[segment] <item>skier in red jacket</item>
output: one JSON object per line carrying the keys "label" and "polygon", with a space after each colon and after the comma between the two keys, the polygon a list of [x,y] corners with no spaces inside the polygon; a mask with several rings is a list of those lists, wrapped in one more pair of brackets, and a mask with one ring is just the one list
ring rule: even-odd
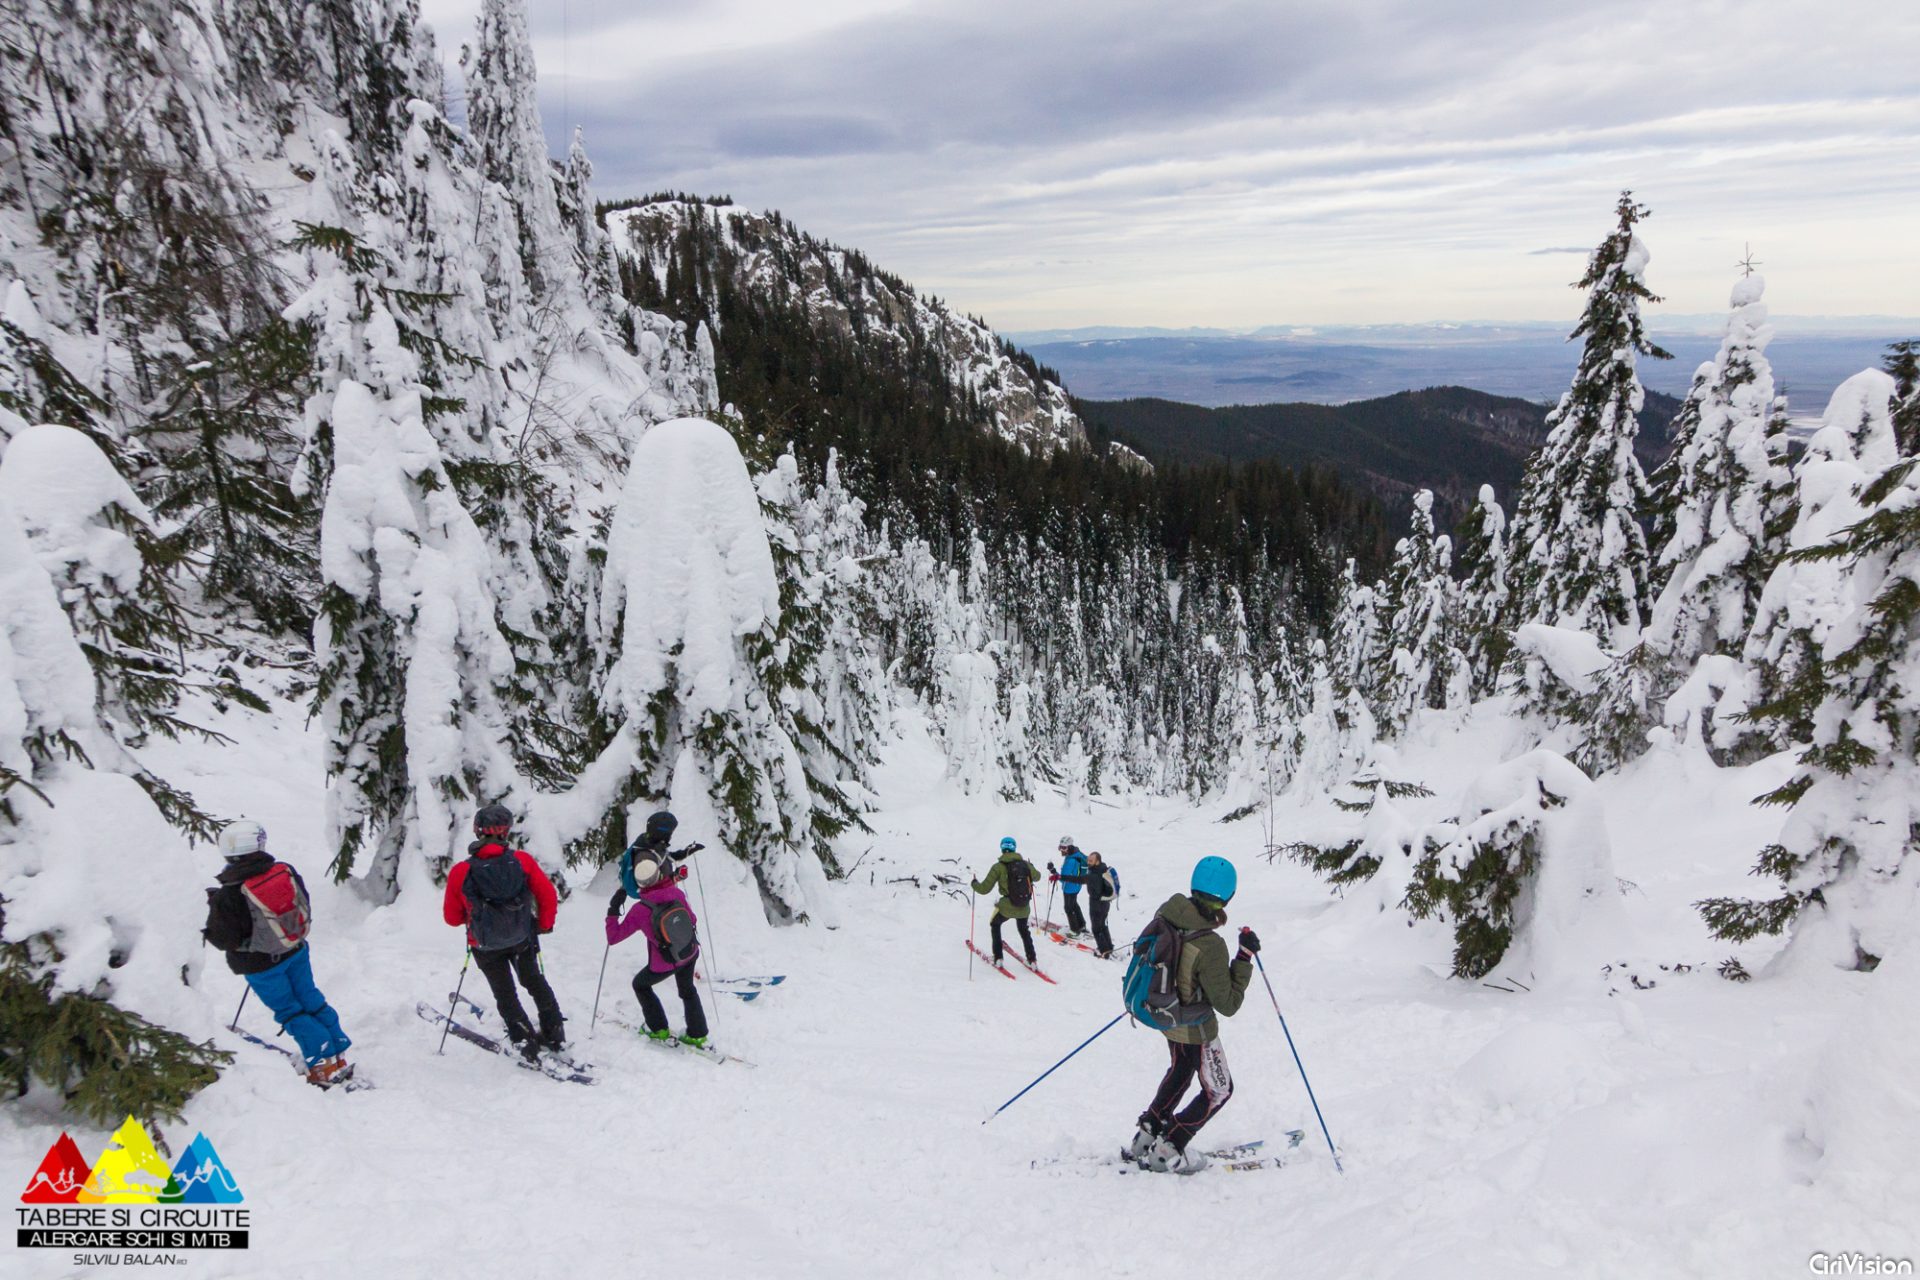
{"label": "skier in red jacket", "polygon": [[[469,845],[469,858],[451,869],[442,908],[446,924],[467,927],[467,946],[488,983],[510,1039],[530,1061],[543,1049],[564,1049],[564,1020],[541,965],[538,937],[554,927],[558,901],[554,886],[531,855],[508,844],[513,816],[504,806],[490,805],[480,809],[474,821],[475,840]],[[540,1022],[537,1035],[517,995],[515,978],[534,1000]]]}

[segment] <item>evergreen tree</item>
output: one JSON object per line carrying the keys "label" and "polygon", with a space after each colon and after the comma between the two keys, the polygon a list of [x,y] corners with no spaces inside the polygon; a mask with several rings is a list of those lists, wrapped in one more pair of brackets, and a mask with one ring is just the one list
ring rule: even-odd
{"label": "evergreen tree", "polygon": [[1848,968],[1871,969],[1910,932],[1911,894],[1902,886],[1920,817],[1913,798],[1920,793],[1920,721],[1906,692],[1920,681],[1920,480],[1914,460],[1898,457],[1889,405],[1897,387],[1887,374],[1870,370],[1842,384],[1801,468],[1803,493],[1817,485],[1826,502],[1803,501],[1792,550],[1769,583],[1762,605],[1763,621],[1776,607],[1783,616],[1770,629],[1767,659],[1783,640],[1795,651],[1796,665],[1771,681],[1776,696],[1758,714],[1805,725],[1811,737],[1790,780],[1762,800],[1791,809],[1778,841],[1763,850],[1754,873],[1779,880],[1780,894],[1768,900],[1710,899],[1698,905],[1716,936],[1736,941],[1793,927],[1792,951]]}
{"label": "evergreen tree", "polygon": [[1653,477],[1653,500],[1662,533],[1654,579],[1659,588],[1646,639],[1681,676],[1705,653],[1738,653],[1752,625],[1759,596],[1784,546],[1792,521],[1785,401],[1775,395],[1771,369],[1764,352],[1770,337],[1762,277],[1750,275],[1735,285],[1726,335],[1714,360],[1704,367],[1673,426],[1673,453]]}
{"label": "evergreen tree", "polygon": [[1633,449],[1644,395],[1635,369],[1638,355],[1668,358],[1645,334],[1639,310],[1644,302],[1659,302],[1643,282],[1648,253],[1633,229],[1648,213],[1624,191],[1617,205],[1618,225],[1594,252],[1577,287],[1588,289],[1586,309],[1572,336],[1585,341],[1573,383],[1548,418],[1548,438],[1528,464],[1512,526],[1510,579],[1516,619],[1586,630],[1608,645],[1628,641],[1642,623],[1647,595],[1648,555],[1638,518],[1646,497],[1646,482]]}
{"label": "evergreen tree", "polygon": [[1470,671],[1472,695],[1481,696],[1492,693],[1512,644],[1512,596],[1508,583],[1509,561],[1506,518],[1490,484],[1479,489],[1477,504],[1460,525],[1462,582],[1460,591],[1462,641]]}
{"label": "evergreen tree", "polygon": [[1445,707],[1461,698],[1467,660],[1461,648],[1456,586],[1451,575],[1451,540],[1434,532],[1431,491],[1422,490],[1415,494],[1411,532],[1399,545],[1389,578],[1388,595],[1395,605],[1384,632],[1388,663],[1381,682],[1381,717],[1390,732],[1404,731],[1418,710]]}
{"label": "evergreen tree", "polygon": [[1888,345],[1882,368],[1895,380],[1895,398],[1893,421],[1898,446],[1902,456],[1912,456],[1920,452],[1920,339],[1905,339]]}

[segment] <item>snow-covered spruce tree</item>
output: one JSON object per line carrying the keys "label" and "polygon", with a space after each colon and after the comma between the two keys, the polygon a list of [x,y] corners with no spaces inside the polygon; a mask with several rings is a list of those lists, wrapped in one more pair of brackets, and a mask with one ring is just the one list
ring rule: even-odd
{"label": "snow-covered spruce tree", "polygon": [[[1768,900],[1711,899],[1698,905],[1717,937],[1737,941],[1793,927],[1789,954],[1845,968],[1870,969],[1909,937],[1916,904],[1911,856],[1920,840],[1920,722],[1910,691],[1920,685],[1920,464],[1911,458],[1890,459],[1895,447],[1889,403],[1896,388],[1888,375],[1871,370],[1842,385],[1814,446],[1829,456],[1850,450],[1854,441],[1837,439],[1849,418],[1861,418],[1858,457],[1884,463],[1853,498],[1860,506],[1822,540],[1800,543],[1811,517],[1804,508],[1794,547],[1769,584],[1762,605],[1828,614],[1798,625],[1805,648],[1801,669],[1763,714],[1805,718],[1813,734],[1789,780],[1762,800],[1790,808],[1778,841],[1764,849],[1754,873],[1778,879],[1781,893]],[[1828,481],[1845,481],[1845,462],[1813,462]]]}
{"label": "snow-covered spruce tree", "polygon": [[1385,655],[1379,613],[1383,591],[1381,584],[1361,585],[1357,580],[1355,562],[1349,558],[1345,565],[1335,614],[1330,629],[1328,664],[1337,698],[1342,704],[1353,694],[1371,706],[1376,702],[1379,683],[1385,675]]}
{"label": "snow-covered spruce tree", "polygon": [[[807,826],[814,856],[827,869],[837,867],[832,841],[848,828],[868,829],[862,814],[871,807],[868,768],[872,760],[871,733],[883,705],[868,700],[876,691],[866,681],[877,664],[857,635],[849,635],[846,624],[858,621],[859,564],[842,558],[827,563],[819,538],[800,532],[809,519],[797,457],[788,449],[757,480],[761,510],[780,585],[778,623],[768,659],[769,696],[785,711],[783,727],[801,753],[810,801]],[[836,627],[833,614],[844,609],[854,615]],[[863,726],[870,736],[855,737]],[[837,723],[844,714],[852,723]]]}
{"label": "snow-covered spruce tree", "polygon": [[1588,289],[1586,308],[1572,336],[1585,341],[1573,383],[1548,418],[1548,438],[1528,463],[1511,529],[1509,578],[1515,619],[1581,629],[1614,648],[1630,643],[1645,614],[1649,556],[1638,520],[1647,486],[1633,448],[1644,394],[1635,369],[1638,356],[1668,357],[1645,334],[1640,314],[1641,303],[1658,301],[1642,279],[1649,256],[1634,229],[1648,211],[1623,191],[1617,206],[1618,226],[1593,253],[1577,287]]}
{"label": "snow-covered spruce tree", "polygon": [[1854,375],[1833,392],[1821,425],[1792,469],[1794,521],[1785,555],[1770,576],[1757,604],[1754,623],[1741,656],[1751,687],[1746,721],[1776,749],[1813,741],[1816,713],[1829,693],[1823,658],[1829,634],[1856,602],[1854,577],[1848,563],[1816,554],[1841,542],[1844,531],[1868,515],[1859,492],[1900,458],[1889,407],[1894,384],[1887,374],[1871,370]]}
{"label": "snow-covered spruce tree", "polygon": [[1431,511],[1433,495],[1428,489],[1415,494],[1412,529],[1396,548],[1396,558],[1389,574],[1387,595],[1394,605],[1384,631],[1388,665],[1380,686],[1381,721],[1391,735],[1405,730],[1417,711],[1442,708],[1464,700],[1467,660],[1461,648],[1456,586],[1451,573],[1451,539],[1435,534]]}
{"label": "snow-covered spruce tree", "polygon": [[1567,760],[1551,751],[1537,750],[1485,772],[1467,789],[1456,821],[1427,831],[1404,901],[1415,919],[1438,917],[1451,921],[1455,938],[1453,974],[1478,980],[1508,960],[1542,982],[1590,974],[1607,946],[1620,940],[1622,921],[1603,806],[1591,781]]}
{"label": "snow-covered spruce tree", "polygon": [[1920,454],[1920,339],[1906,339],[1889,344],[1882,368],[1896,381],[1892,419],[1901,456]]}
{"label": "snow-covered spruce tree", "polygon": [[149,736],[213,735],[177,715],[180,694],[188,682],[184,650],[194,638],[174,594],[166,549],[149,511],[87,435],[64,426],[45,424],[16,433],[0,457],[0,495],[10,503],[42,568],[49,574],[94,673],[100,719],[116,745],[112,758],[97,762],[138,779],[169,820],[195,838],[212,839],[217,824],[187,794],[138,765],[125,751],[141,746]]}
{"label": "snow-covered spruce tree", "polygon": [[501,691],[514,669],[513,653],[496,625],[489,545],[463,503],[427,418],[444,405],[437,365],[463,360],[415,318],[445,299],[392,284],[393,264],[342,227],[307,225],[300,241],[313,283],[289,309],[290,318],[314,326],[320,386],[306,406],[307,459],[299,480],[322,488],[320,621],[316,624],[317,702],[327,732],[328,830],[336,879],[360,872],[365,889],[376,901],[392,901],[410,872],[437,877],[451,861],[475,804],[513,794],[518,785]]}
{"label": "snow-covered spruce tree", "polygon": [[[1764,350],[1773,333],[1766,321],[1763,278],[1749,275],[1735,285],[1725,339],[1713,361],[1702,367],[1675,423],[1673,453],[1652,479],[1658,546],[1656,580],[1660,587],[1644,639],[1655,680],[1648,694],[1651,713],[1709,655],[1737,656],[1744,648],[1763,588],[1785,546],[1793,522],[1792,483],[1787,467],[1787,420]],[[1745,754],[1739,745],[1751,732],[1732,722],[1746,707],[1732,704],[1701,726],[1708,746],[1723,763]],[[1738,683],[1717,672],[1720,684]]]}
{"label": "snow-covered spruce tree", "polygon": [[1512,643],[1513,599],[1508,583],[1509,561],[1506,517],[1491,485],[1482,485],[1478,493],[1476,505],[1460,525],[1461,621],[1463,644],[1471,672],[1473,696],[1492,694]]}
{"label": "snow-covered spruce tree", "polygon": [[609,538],[596,627],[601,656],[596,693],[608,743],[571,792],[540,802],[561,838],[572,842],[596,827],[618,806],[660,802],[673,791],[678,773],[690,769],[709,798],[726,847],[751,868],[770,922],[806,921],[810,901],[834,867],[820,833],[843,814],[824,807],[811,790],[791,693],[790,647],[781,637],[781,588],[760,498],[736,442],[724,428],[705,420],[683,419],[655,426],[639,439]]}
{"label": "snow-covered spruce tree", "polygon": [[526,278],[539,301],[582,292],[581,276],[575,260],[576,248],[565,236],[535,90],[536,75],[525,0],[483,0],[475,41],[462,49],[461,64],[466,79],[468,132],[478,156],[480,173],[506,191],[517,225],[519,248]]}
{"label": "snow-covered spruce tree", "polygon": [[94,674],[46,572],[5,495],[0,493],[0,1078],[21,1095],[35,1078],[59,1092],[66,1107],[93,1124],[108,1124],[128,1115],[175,1121],[190,1097],[215,1080],[230,1055],[154,1022],[178,1004],[181,981],[198,965],[193,917],[196,875],[186,849],[133,780],[94,767],[119,755],[98,715]]}

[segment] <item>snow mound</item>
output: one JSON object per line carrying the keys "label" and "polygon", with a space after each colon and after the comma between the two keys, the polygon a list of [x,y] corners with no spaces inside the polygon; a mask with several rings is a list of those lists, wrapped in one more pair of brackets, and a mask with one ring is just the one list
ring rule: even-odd
{"label": "snow mound", "polygon": [[1592,693],[1611,660],[1594,635],[1580,629],[1535,623],[1520,626],[1514,633],[1514,649],[1541,661],[1557,680],[1580,695]]}
{"label": "snow mound", "polygon": [[85,566],[86,573],[97,573],[118,592],[131,592],[137,587],[142,569],[142,557],[130,536],[101,522],[100,514],[118,508],[147,526],[153,523],[151,514],[95,443],[77,429],[46,423],[16,433],[0,457],[0,496],[9,502],[44,563],[51,566]]}

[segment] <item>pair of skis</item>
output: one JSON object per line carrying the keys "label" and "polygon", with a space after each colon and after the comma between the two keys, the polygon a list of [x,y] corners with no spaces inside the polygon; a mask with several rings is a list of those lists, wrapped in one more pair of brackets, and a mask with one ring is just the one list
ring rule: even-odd
{"label": "pair of skis", "polygon": [[[302,1057],[286,1047],[253,1034],[235,1024],[229,1028],[244,1041],[283,1056],[295,1070],[305,1077],[309,1069],[308,1065]],[[358,1075],[356,1065],[350,1064],[331,1081],[318,1087],[330,1091],[356,1092],[374,1088],[372,1081]]]}
{"label": "pair of skis", "polygon": [[[537,1071],[551,1079],[586,1085],[597,1083],[590,1064],[582,1063],[560,1053],[544,1050],[535,1061],[527,1059],[515,1045],[477,1030],[424,1001],[417,1004],[417,1014],[430,1024],[443,1027],[452,1037],[511,1060],[524,1069]],[[450,993],[450,1006],[464,1006],[471,1011],[476,1019],[487,1016],[484,1008],[466,997]]]}
{"label": "pair of skis", "polygon": [[[1279,1168],[1286,1164],[1290,1153],[1300,1147],[1305,1135],[1303,1130],[1290,1130],[1285,1133],[1285,1146],[1270,1152],[1264,1139],[1203,1151],[1210,1163],[1197,1172],[1207,1172],[1216,1169],[1227,1172],[1249,1172]],[[1144,1166],[1134,1161],[1127,1151],[1123,1150],[1112,1156],[1060,1156],[1037,1159],[1029,1163],[1033,1169],[1072,1168],[1093,1171],[1111,1168],[1122,1174],[1149,1172]]]}
{"label": "pair of skis", "polygon": [[752,1001],[785,981],[787,975],[776,974],[726,978],[711,978],[712,985],[722,993],[733,995],[745,1001]]}
{"label": "pair of skis", "polygon": [[[969,938],[966,942],[968,949],[985,962],[989,968],[1013,980],[1017,976],[981,949]],[[1049,984],[1057,985],[1054,979],[1035,965],[1029,963],[1019,955],[1009,952],[1006,958],[1010,959]]]}
{"label": "pair of skis", "polygon": [[1040,921],[1039,926],[1052,941],[1067,947],[1075,948],[1101,959],[1111,959],[1112,955],[1102,956],[1098,949],[1071,936],[1067,926],[1050,921]]}
{"label": "pair of skis", "polygon": [[710,1044],[700,1045],[692,1044],[679,1037],[668,1037],[664,1039],[655,1039],[646,1027],[632,1022],[613,1014],[603,1014],[601,1020],[633,1033],[644,1043],[658,1047],[666,1051],[679,1051],[693,1055],[717,1066],[732,1063],[748,1067],[757,1065],[743,1058],[723,1052]]}

